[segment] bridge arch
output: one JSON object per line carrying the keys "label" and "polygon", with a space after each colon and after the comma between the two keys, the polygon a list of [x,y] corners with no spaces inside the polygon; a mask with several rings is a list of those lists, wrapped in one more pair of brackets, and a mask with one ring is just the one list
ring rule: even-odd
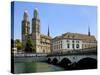
{"label": "bridge arch", "polygon": [[59,63],[60,66],[66,68],[64,69],[68,69],[71,64],[71,61],[67,58],[63,58]]}
{"label": "bridge arch", "polygon": [[58,59],[57,58],[53,58],[52,63],[52,64],[57,65],[58,63]]}
{"label": "bridge arch", "polygon": [[48,58],[47,61],[49,63],[51,63],[52,59],[51,61],[51,58]]}
{"label": "bridge arch", "polygon": [[81,59],[77,62],[76,67],[79,69],[83,68],[84,69],[85,69],[97,68],[97,60],[93,58],[87,57],[82,59]]}

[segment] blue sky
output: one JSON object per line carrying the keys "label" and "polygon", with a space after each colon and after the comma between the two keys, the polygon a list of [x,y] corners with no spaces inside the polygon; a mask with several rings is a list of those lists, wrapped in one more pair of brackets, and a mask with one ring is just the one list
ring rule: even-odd
{"label": "blue sky", "polygon": [[78,33],[87,34],[88,32],[88,25],[90,28],[91,34],[96,36],[95,37],[97,38],[97,7],[95,6],[89,6],[77,5],[61,4],[55,4],[45,3],[41,3],[25,2],[15,2],[14,9],[14,39],[21,39],[21,23],[23,19],[23,14],[26,9],[28,11],[30,24],[31,26],[32,22],[33,12],[35,8],[38,8],[39,16],[41,22],[40,25],[41,30],[40,28],[41,33],[47,35],[48,27],[49,24],[50,35],[53,37],[60,35],[67,32],[71,32]]}

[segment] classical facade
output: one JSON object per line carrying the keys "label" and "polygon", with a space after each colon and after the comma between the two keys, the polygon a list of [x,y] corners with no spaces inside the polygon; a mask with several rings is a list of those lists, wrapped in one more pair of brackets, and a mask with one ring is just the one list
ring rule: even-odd
{"label": "classical facade", "polygon": [[40,23],[39,14],[37,8],[35,9],[34,10],[32,21],[32,33],[30,33],[30,23],[28,19],[28,14],[26,10],[24,13],[24,15],[22,23],[22,37],[23,51],[25,48],[28,37],[31,37],[32,40],[35,44],[35,52],[38,53],[50,53],[51,51],[51,39],[49,31],[49,27],[48,30],[48,35],[41,34],[40,29]]}
{"label": "classical facade", "polygon": [[90,31],[89,30],[88,35],[84,34],[74,33],[70,33],[70,32],[63,34],[60,36],[58,36],[52,39],[52,51],[55,52],[64,52],[72,50],[80,50],[88,48],[92,48],[97,46],[97,42],[95,37],[92,35],[90,35]]}

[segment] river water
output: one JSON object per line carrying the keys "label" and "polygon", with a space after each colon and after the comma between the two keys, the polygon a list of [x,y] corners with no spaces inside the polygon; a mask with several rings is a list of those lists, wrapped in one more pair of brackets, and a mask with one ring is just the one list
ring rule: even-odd
{"label": "river water", "polygon": [[31,73],[42,72],[46,72],[59,71],[63,71],[64,69],[60,67],[56,66],[43,62],[24,62],[22,63],[14,63],[14,72],[17,73]]}

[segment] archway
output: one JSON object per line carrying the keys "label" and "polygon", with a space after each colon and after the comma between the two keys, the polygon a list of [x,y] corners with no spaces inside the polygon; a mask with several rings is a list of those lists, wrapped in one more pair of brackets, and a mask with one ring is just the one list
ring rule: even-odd
{"label": "archway", "polygon": [[56,58],[55,57],[52,61],[53,64],[56,65],[58,64],[58,59]]}
{"label": "archway", "polygon": [[84,58],[80,60],[77,64],[77,69],[92,69],[97,68],[97,60],[92,58]]}
{"label": "archway", "polygon": [[47,60],[48,63],[51,63],[51,59],[49,57]]}
{"label": "archway", "polygon": [[64,68],[67,69],[69,69],[71,62],[68,58],[64,58],[60,61],[59,65]]}

